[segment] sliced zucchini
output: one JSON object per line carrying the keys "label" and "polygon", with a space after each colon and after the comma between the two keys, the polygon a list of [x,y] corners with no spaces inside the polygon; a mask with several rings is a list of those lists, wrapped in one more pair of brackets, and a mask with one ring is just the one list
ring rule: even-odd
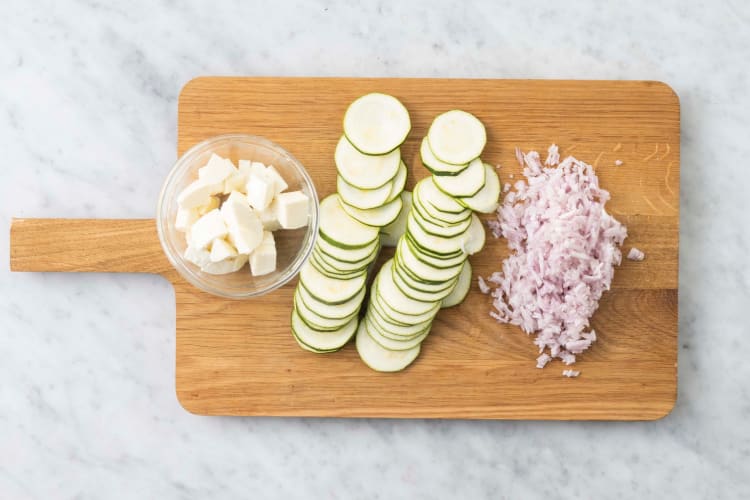
{"label": "sliced zucchini", "polygon": [[393,269],[399,280],[403,282],[408,286],[416,291],[428,293],[439,293],[452,288],[457,278],[448,281],[440,282],[432,282],[423,280],[414,274],[409,270],[405,268],[397,253],[394,257],[395,264]]}
{"label": "sliced zucchini", "polygon": [[433,319],[417,323],[406,325],[395,323],[382,312],[382,309],[373,306],[368,308],[367,316],[376,323],[382,333],[390,338],[398,340],[406,340],[421,335],[425,330],[429,329]]}
{"label": "sliced zucchini", "polygon": [[391,152],[404,142],[411,128],[409,113],[403,104],[393,96],[379,93],[372,93],[360,97],[350,104],[344,116],[343,124],[344,134],[358,150],[367,155],[381,155]]}
{"label": "sliced zucchini", "polygon": [[319,214],[319,228],[320,236],[332,245],[345,249],[359,249],[373,244],[378,239],[378,229],[361,223],[349,216],[340,203],[338,195],[334,194],[327,197],[320,203]]}
{"label": "sliced zucchini", "polygon": [[457,217],[466,217],[468,210],[463,206],[457,202],[455,198],[441,191],[434,183],[434,175],[423,179],[419,182],[415,188],[415,193],[419,198],[421,203],[426,206],[430,205],[439,211],[449,214],[453,214]]}
{"label": "sliced zucchini", "polygon": [[407,232],[418,245],[420,248],[429,249],[430,254],[441,254],[445,255],[450,254],[454,255],[458,252],[462,251],[464,247],[465,233],[452,237],[442,237],[430,234],[417,224],[411,213],[407,220]]}
{"label": "sliced zucchini", "polygon": [[380,240],[383,246],[390,247],[395,247],[399,239],[406,229],[406,223],[407,217],[412,208],[412,193],[408,191],[402,191],[401,196],[403,206],[398,216],[395,221],[381,229],[381,233]]}
{"label": "sliced zucchini", "polygon": [[435,302],[424,302],[412,299],[404,294],[396,285],[393,279],[393,274],[392,270],[393,264],[393,260],[389,259],[382,267],[376,279],[378,283],[377,287],[378,295],[382,302],[390,306],[392,309],[408,315],[422,315],[434,311],[435,307]]}
{"label": "sliced zucchini", "polygon": [[314,252],[313,252],[308,260],[314,268],[327,277],[338,280],[347,280],[359,275],[366,273],[364,269],[354,272],[341,271],[331,266],[325,262]]}
{"label": "sliced zucchini", "polygon": [[442,302],[441,308],[445,308],[452,307],[461,303],[469,293],[472,277],[472,268],[468,260],[464,264],[460,274],[459,275],[458,280],[451,294],[444,298]]}
{"label": "sliced zucchini", "polygon": [[425,321],[433,319],[439,310],[439,306],[440,302],[437,303],[435,308],[423,314],[418,314],[404,313],[397,310],[384,301],[377,291],[378,290],[377,279],[376,279],[372,286],[370,300],[376,302],[380,307],[384,314],[394,322],[400,323],[407,325]]}
{"label": "sliced zucchini", "polygon": [[463,250],[469,255],[472,255],[478,252],[484,247],[486,236],[482,222],[476,214],[472,214],[472,222],[467,232],[463,235],[465,239],[463,246]]}
{"label": "sliced zucchini", "polygon": [[[305,289],[302,287],[297,287],[294,297],[294,305],[298,312],[302,320],[315,330],[324,331],[330,331],[339,329],[349,322],[350,320],[358,314],[359,308],[356,309],[354,313],[342,318],[328,318],[320,315],[310,308],[301,297],[300,291]],[[313,303],[317,304],[320,302],[316,301]]]}
{"label": "sliced zucchini", "polygon": [[430,148],[436,158],[446,163],[457,165],[464,165],[479,157],[486,144],[486,129],[480,120],[470,113],[459,110],[452,110],[437,116],[431,125],[427,135]]}
{"label": "sliced zucchini", "polygon": [[295,292],[303,303],[317,315],[321,317],[334,320],[347,318],[358,311],[364,298],[367,288],[363,286],[354,296],[347,301],[337,304],[329,304],[324,302],[317,298],[303,286],[299,286]]}
{"label": "sliced zucchini", "polygon": [[[451,294],[453,287],[451,286],[445,287],[443,290],[431,292],[420,290],[410,285],[414,281],[409,281],[408,278],[404,278],[404,275],[394,270],[393,280],[397,287],[406,295],[412,299],[424,302],[430,302],[441,301],[446,297]],[[456,279],[450,281],[450,283],[455,283]]]}
{"label": "sliced zucchini", "polygon": [[355,249],[346,249],[332,244],[322,237],[316,240],[315,247],[324,254],[343,262],[358,263],[367,260],[371,260],[375,258],[379,249],[379,241],[377,239],[367,246]]}
{"label": "sliced zucchini", "polygon": [[[439,253],[431,249],[426,248],[420,245],[418,241],[414,238],[412,234],[407,231],[404,235],[404,239],[407,239],[412,245],[421,254],[427,255],[436,259],[446,259],[444,260],[463,258],[467,255],[460,249],[453,252]],[[452,267],[450,266],[433,266],[436,267]]]}
{"label": "sliced zucchini", "polygon": [[390,193],[388,197],[387,202],[393,201],[395,199],[400,196],[405,187],[407,178],[408,172],[406,165],[402,160],[400,164],[399,169],[395,177],[391,181],[392,187]]}
{"label": "sliced zucchini", "polygon": [[399,197],[392,201],[376,208],[364,210],[354,207],[345,203],[341,203],[342,208],[350,217],[363,224],[373,227],[377,229],[388,225],[395,221],[402,209],[403,205],[401,198]]}
{"label": "sliced zucchini", "polygon": [[396,176],[401,162],[400,153],[398,148],[386,154],[374,156],[364,154],[356,149],[343,135],[337,145],[334,158],[338,173],[348,184],[361,189],[376,189],[386,184]]}
{"label": "sliced zucchini", "polygon": [[419,209],[415,209],[410,214],[421,227],[427,232],[437,236],[450,237],[457,236],[464,233],[468,228],[471,222],[471,218],[469,217],[459,223],[451,224],[441,221],[427,215],[424,215]]}
{"label": "sliced zucchini", "polygon": [[404,351],[419,346],[429,333],[429,328],[417,336],[410,339],[396,340],[384,335],[377,327],[370,317],[366,317],[364,321],[367,332],[375,342],[385,349],[393,351]]}
{"label": "sliced zucchini", "polygon": [[402,370],[414,362],[417,357],[421,348],[421,343],[405,351],[389,351],[373,340],[368,332],[363,320],[357,329],[357,338],[356,343],[359,356],[365,364],[374,370],[380,372],[397,372]]}
{"label": "sliced zucchini", "polygon": [[419,260],[405,240],[402,240],[397,248],[400,263],[402,263],[404,268],[408,270],[411,274],[420,279],[431,283],[448,281],[455,278],[460,272],[462,264],[451,268],[440,268],[434,267]]}
{"label": "sliced zucchini", "polygon": [[344,346],[352,337],[357,330],[358,322],[358,318],[356,317],[349,321],[346,325],[339,329],[331,332],[323,332],[313,329],[301,319],[295,308],[292,313],[291,324],[292,331],[297,339],[314,350],[330,352],[337,350]]}
{"label": "sliced zucchini", "polygon": [[318,260],[340,273],[356,273],[365,270],[372,260],[371,258],[355,263],[344,262],[327,255],[316,246],[313,251],[313,253]]}
{"label": "sliced zucchini", "polygon": [[337,175],[337,191],[341,199],[348,204],[363,209],[375,208],[386,203],[393,188],[393,181],[389,181],[377,188],[373,189],[361,189],[348,184],[341,175]]}
{"label": "sliced zucchini", "polygon": [[411,248],[416,257],[420,260],[433,267],[442,268],[452,268],[461,264],[466,260],[467,255],[462,251],[450,256],[441,255],[437,256],[428,252],[424,249],[418,246],[412,239],[407,237],[405,239],[407,243]]}
{"label": "sliced zucchini", "polygon": [[479,192],[485,184],[485,168],[480,158],[471,161],[466,169],[460,173],[454,176],[433,176],[433,180],[435,184],[440,190],[453,197],[468,196],[472,196]]}
{"label": "sliced zucchini", "polygon": [[497,210],[499,203],[500,192],[501,190],[499,178],[495,169],[490,165],[484,162],[485,176],[485,184],[480,191],[470,197],[457,198],[458,202],[470,209],[482,213],[491,213]]}
{"label": "sliced zucchini", "polygon": [[445,175],[450,176],[455,175],[463,171],[469,164],[455,165],[444,162],[436,158],[433,152],[431,151],[428,139],[425,137],[422,141],[420,148],[420,154],[423,165],[432,173],[435,175]]}
{"label": "sliced zucchini", "polygon": [[338,279],[332,278],[323,274],[308,261],[303,265],[299,275],[300,283],[310,294],[321,302],[334,305],[342,304],[347,302],[358,294],[365,285],[366,279],[366,273],[346,279]]}

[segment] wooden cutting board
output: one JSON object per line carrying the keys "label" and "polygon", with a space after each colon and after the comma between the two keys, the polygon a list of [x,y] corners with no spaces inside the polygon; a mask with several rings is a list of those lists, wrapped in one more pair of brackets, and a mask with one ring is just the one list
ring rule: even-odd
{"label": "wooden cutting board", "polygon": [[[531,338],[513,326],[499,324],[489,317],[490,299],[473,287],[462,306],[440,312],[418,360],[402,373],[384,374],[371,371],[359,359],[352,344],[336,354],[316,355],[301,350],[288,331],[294,282],[266,297],[243,301],[221,299],[198,291],[179,277],[162,254],[153,220],[13,220],[11,235],[11,269],[17,271],[149,272],[162,274],[174,284],[176,299],[176,392],[186,410],[202,415],[258,415],[503,419],[594,419],[633,420],[661,418],[671,410],[676,400],[680,120],[678,98],[668,86],[655,82],[314,78],[205,78],[189,81],[179,97],[178,150],[180,154],[199,141],[221,133],[242,132],[265,136],[291,151],[310,170],[321,198],[335,190],[333,153],[346,107],[357,96],[377,90],[400,98],[411,112],[413,129],[402,151],[410,169],[408,188],[426,174],[418,159],[418,145],[434,115],[456,107],[475,113],[487,126],[488,144],[482,159],[499,165],[502,182],[520,179],[520,169],[514,157],[514,146],[543,152],[554,141],[565,155],[572,154],[594,165],[603,186],[613,194],[607,208],[629,228],[624,251],[635,245],[648,255],[643,263],[624,261],[592,322],[600,338],[575,364],[582,373],[576,380],[560,376],[564,366],[556,361],[543,370],[535,368],[536,351]],[[476,274],[486,276],[498,269],[507,253],[505,240],[489,238],[485,249],[471,259]]]}

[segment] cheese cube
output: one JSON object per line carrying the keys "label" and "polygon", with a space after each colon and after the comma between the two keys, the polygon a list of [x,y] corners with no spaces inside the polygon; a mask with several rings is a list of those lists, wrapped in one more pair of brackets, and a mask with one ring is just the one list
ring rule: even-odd
{"label": "cheese cube", "polygon": [[207,200],[207,202],[197,207],[196,208],[198,215],[200,216],[204,215],[210,211],[214,209],[219,208],[220,204],[218,197],[212,196]]}
{"label": "cheese cube", "polygon": [[249,160],[242,160],[242,159],[238,161],[238,170],[240,173],[249,174],[251,170],[251,161]]}
{"label": "cheese cube", "polygon": [[245,195],[238,191],[232,191],[229,195],[225,202],[237,202],[242,204],[249,205],[249,203]]}
{"label": "cheese cube", "polygon": [[248,175],[238,171],[226,178],[224,182],[223,193],[228,194],[233,191],[237,191],[244,192],[246,184],[248,179]]}
{"label": "cheese cube", "polygon": [[256,248],[250,256],[249,260],[251,272],[253,276],[259,276],[268,274],[276,270],[276,249],[273,234],[269,231],[264,231],[262,243]]}
{"label": "cheese cube", "polygon": [[226,201],[221,208],[221,214],[228,230],[229,240],[235,247],[238,253],[248,255],[261,243],[263,235],[263,227],[259,218],[248,205],[235,201]]}
{"label": "cheese cube", "polygon": [[175,221],[175,227],[178,231],[185,232],[198,220],[199,216],[198,212],[194,209],[178,208]]}
{"label": "cheese cube", "polygon": [[268,166],[266,169],[266,177],[271,179],[274,183],[275,189],[275,196],[287,189],[288,185],[276,168],[272,166]]}
{"label": "cheese cube", "polygon": [[251,162],[249,174],[255,174],[260,176],[264,176],[265,175],[266,167],[263,163],[259,162]]}
{"label": "cheese cube", "polygon": [[254,172],[250,174],[246,187],[247,198],[251,206],[256,210],[261,211],[267,208],[273,199],[275,192],[275,185],[273,180],[264,175],[258,175]]}
{"label": "cheese cube", "polygon": [[219,183],[223,186],[225,179],[237,172],[237,170],[231,161],[213,153],[206,165],[198,170],[198,174],[199,180],[206,184],[214,185]]}
{"label": "cheese cube", "polygon": [[217,262],[231,258],[236,257],[237,253],[236,249],[225,240],[223,239],[215,239],[211,245],[210,258],[211,262]]}
{"label": "cheese cube", "polygon": [[201,268],[202,271],[214,275],[226,274],[238,271],[248,262],[248,256],[244,255],[238,255],[238,256],[217,262],[209,262]]}
{"label": "cheese cube", "polygon": [[210,252],[203,248],[198,248],[189,244],[184,254],[184,258],[190,262],[201,268],[205,267],[206,265],[210,263]]}
{"label": "cheese cube", "polygon": [[181,208],[195,208],[208,202],[211,195],[214,194],[215,185],[207,184],[200,180],[196,180],[187,186],[178,196],[178,203]]}
{"label": "cheese cube", "polygon": [[190,245],[199,249],[205,249],[214,240],[218,238],[223,238],[228,234],[228,230],[221,213],[218,209],[213,209],[201,217],[194,223],[190,229]]}
{"label": "cheese cube", "polygon": [[265,230],[270,231],[275,231],[281,228],[278,219],[278,204],[276,200],[273,200],[269,206],[264,210],[257,212],[263,226]]}
{"label": "cheese cube", "polygon": [[279,193],[276,198],[278,220],[282,228],[287,229],[294,229],[306,226],[308,223],[309,199],[305,194],[300,191]]}

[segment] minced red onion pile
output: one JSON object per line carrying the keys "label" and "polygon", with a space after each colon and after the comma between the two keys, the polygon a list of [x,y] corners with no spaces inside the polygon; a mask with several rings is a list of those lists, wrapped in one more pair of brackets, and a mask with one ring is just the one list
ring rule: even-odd
{"label": "minced red onion pile", "polygon": [[[518,325],[528,334],[533,334],[540,353],[536,364],[540,369],[555,357],[569,365],[596,340],[596,332],[589,328],[589,320],[596,310],[603,292],[609,290],[614,274],[614,266],[621,264],[622,256],[620,247],[627,236],[627,229],[606,211],[605,206],[610,197],[610,193],[600,187],[593,167],[569,155],[560,163],[557,145],[551,145],[544,167],[537,151],[524,154],[518,149],[515,154],[523,164],[526,181],[518,180],[498,209],[498,218],[489,223],[494,236],[506,238],[512,254],[503,261],[502,272],[494,272],[486,281],[497,286],[493,290],[480,276],[479,285],[483,293],[492,293],[494,310],[490,314],[500,322]],[[579,372],[565,369],[564,376],[577,376]]]}

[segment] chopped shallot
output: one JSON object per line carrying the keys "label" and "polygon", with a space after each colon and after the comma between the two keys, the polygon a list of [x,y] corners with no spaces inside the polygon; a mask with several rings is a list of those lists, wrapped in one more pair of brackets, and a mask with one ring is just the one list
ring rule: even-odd
{"label": "chopped shallot", "polygon": [[552,144],[548,149],[548,154],[547,158],[544,163],[548,166],[554,166],[558,165],[560,160],[559,149],[556,144]]}
{"label": "chopped shallot", "polygon": [[480,292],[484,294],[488,294],[489,293],[491,289],[490,288],[486,283],[483,277],[479,276],[478,279],[478,286],[480,290]]}
{"label": "chopped shallot", "polygon": [[645,257],[645,255],[642,251],[635,247],[632,247],[627,255],[627,259],[635,261],[643,261]]}
{"label": "chopped shallot", "polygon": [[577,377],[580,375],[580,371],[573,370],[571,369],[567,369],[562,372],[562,375],[566,377]]}
{"label": "chopped shallot", "polygon": [[618,159],[619,160],[615,160],[614,165],[617,166],[621,166],[623,163],[623,161]]}
{"label": "chopped shallot", "polygon": [[[517,148],[517,157],[523,158],[526,181],[517,181],[498,209],[497,219],[488,224],[496,238],[501,235],[507,239],[512,254],[502,262],[502,272],[496,272],[486,280],[496,286],[492,291],[494,310],[489,314],[501,322],[518,325],[528,334],[533,334],[540,353],[536,365],[541,368],[556,357],[568,366],[596,340],[596,332],[589,328],[589,320],[596,310],[603,292],[610,289],[615,266],[621,264],[622,256],[620,247],[627,236],[627,229],[606,211],[605,206],[610,197],[609,192],[601,188],[593,167],[569,155],[556,168],[544,167],[537,152],[533,151],[524,154]],[[551,145],[546,163],[553,165],[559,162],[557,145]],[[564,376],[577,376],[579,372],[565,369]]]}

